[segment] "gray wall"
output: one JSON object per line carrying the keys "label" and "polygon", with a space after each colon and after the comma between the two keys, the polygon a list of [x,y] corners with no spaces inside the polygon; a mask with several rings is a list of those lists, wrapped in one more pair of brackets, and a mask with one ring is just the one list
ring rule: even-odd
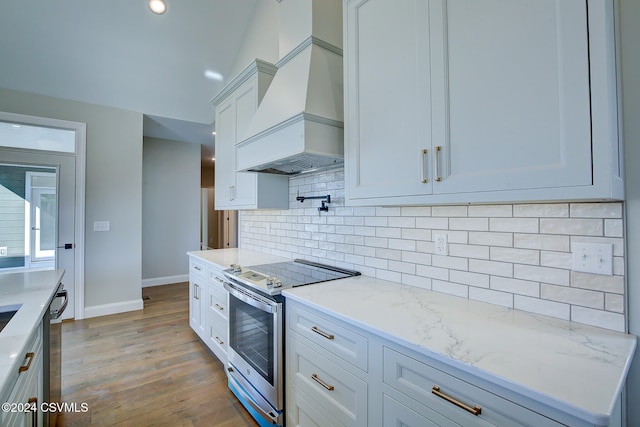
{"label": "gray wall", "polygon": [[[85,266],[85,307],[132,301],[141,299],[142,195],[142,113],[7,90],[0,88],[0,111],[87,123],[86,144],[86,215]],[[93,233],[93,221],[111,221],[111,231],[107,233]]]}
{"label": "gray wall", "polygon": [[[636,0],[620,0],[618,4],[620,22],[622,78],[623,134],[625,146],[626,182],[626,218],[628,309],[629,332],[640,336],[640,170],[637,166],[640,162],[640,42],[640,2]],[[636,350],[636,354],[627,383],[627,426],[640,426],[640,411],[637,406],[640,401],[640,352]]]}
{"label": "gray wall", "polygon": [[227,77],[227,81],[231,80],[238,74],[256,58],[274,63],[278,61],[279,57],[278,40],[278,2],[274,1],[257,1],[253,13],[237,55],[230,73]]}
{"label": "gray wall", "polygon": [[142,279],[159,279],[188,274],[188,258],[185,252],[199,249],[200,243],[200,170],[201,164],[199,144],[151,138],[144,138],[143,153],[142,214],[144,220],[142,227]]}

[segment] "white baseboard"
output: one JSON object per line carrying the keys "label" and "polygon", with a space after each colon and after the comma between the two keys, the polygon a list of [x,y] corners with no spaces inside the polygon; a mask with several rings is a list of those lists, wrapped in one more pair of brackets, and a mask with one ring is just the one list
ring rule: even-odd
{"label": "white baseboard", "polygon": [[141,310],[145,307],[142,299],[133,300],[120,302],[87,307],[84,310],[84,318],[90,318],[125,312]]}
{"label": "white baseboard", "polygon": [[189,281],[189,277],[188,273],[183,275],[169,276],[146,279],[142,279],[142,288],[156,286],[171,284],[178,283],[187,282]]}

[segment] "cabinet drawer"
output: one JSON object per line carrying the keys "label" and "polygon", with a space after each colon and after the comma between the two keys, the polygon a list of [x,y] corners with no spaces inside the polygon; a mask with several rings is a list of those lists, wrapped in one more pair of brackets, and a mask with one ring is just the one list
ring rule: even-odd
{"label": "cabinet drawer", "polygon": [[290,330],[294,331],[362,370],[366,372],[368,369],[368,339],[347,327],[327,319],[319,315],[295,305],[288,306],[287,319]]}
{"label": "cabinet drawer", "polygon": [[434,411],[430,411],[427,418],[385,394],[383,397],[383,426],[396,426],[419,427],[459,427],[459,424],[453,422]]}
{"label": "cabinet drawer", "polygon": [[[425,406],[419,411],[421,415],[429,418],[433,410],[463,426],[527,426],[536,427],[561,425],[537,413],[478,387],[468,382],[448,374],[420,361],[387,347],[383,347],[383,381],[387,385]],[[453,402],[459,403],[467,409],[464,409]],[[477,415],[472,414],[473,410],[477,410]]]}
{"label": "cabinet drawer", "polygon": [[195,257],[190,257],[189,266],[189,268],[190,274],[194,274],[203,278],[206,278],[207,271],[207,267],[205,262],[199,260],[194,258]]}
{"label": "cabinet drawer", "polygon": [[211,341],[221,346],[226,349],[228,338],[228,334],[227,321],[219,316],[213,314],[208,317],[209,325],[209,337]]}
{"label": "cabinet drawer", "polygon": [[289,427],[322,427],[343,426],[334,418],[328,412],[324,410],[305,394],[298,390],[289,382],[287,390],[286,417],[286,425]]}
{"label": "cabinet drawer", "polygon": [[225,277],[223,273],[220,269],[213,267],[210,266],[208,270],[208,278],[212,283],[216,283],[220,285],[222,287]]}
{"label": "cabinet drawer", "polygon": [[368,392],[367,383],[328,360],[324,358],[315,351],[297,339],[293,339],[288,342],[288,369],[287,374],[294,387],[309,396],[313,402],[327,412],[333,415],[342,424],[346,426],[367,425],[367,406]]}
{"label": "cabinet drawer", "polygon": [[227,318],[228,306],[227,298],[228,294],[226,290],[216,283],[208,283],[208,307],[210,312]]}

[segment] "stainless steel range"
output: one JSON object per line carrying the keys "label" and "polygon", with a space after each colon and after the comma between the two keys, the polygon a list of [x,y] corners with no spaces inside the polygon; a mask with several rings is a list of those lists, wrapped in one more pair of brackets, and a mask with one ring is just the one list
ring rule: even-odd
{"label": "stainless steel range", "polygon": [[276,425],[283,425],[284,397],[283,340],[284,310],[282,290],[294,287],[360,275],[358,272],[303,260],[297,259],[293,261],[244,267],[236,265],[224,272],[227,279],[224,286],[229,293],[229,318],[228,379],[230,388],[261,426]]}

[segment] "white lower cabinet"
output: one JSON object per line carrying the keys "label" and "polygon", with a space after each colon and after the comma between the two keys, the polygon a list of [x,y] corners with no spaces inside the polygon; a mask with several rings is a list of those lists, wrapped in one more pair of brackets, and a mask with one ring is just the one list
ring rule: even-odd
{"label": "white lower cabinet", "polygon": [[209,347],[216,355],[221,362],[226,365],[228,359],[227,355],[228,339],[228,293],[223,286],[223,277],[222,270],[213,266],[209,266],[209,278],[207,284],[207,302],[206,306],[207,318],[207,329],[208,333],[206,342]]}
{"label": "white lower cabinet", "polygon": [[[24,359],[19,369],[18,378],[6,402],[12,405],[15,404],[10,411],[2,411],[0,414],[0,425],[3,427],[34,427],[43,425],[43,414],[39,409],[43,399],[43,358],[42,335],[42,328],[40,327],[34,332],[26,351],[20,356]],[[37,409],[34,411],[30,410],[33,408]]]}
{"label": "white lower cabinet", "polygon": [[414,427],[435,426],[512,426],[547,427],[564,425],[523,405],[521,399],[519,404],[500,394],[500,389],[467,373],[456,370],[412,350],[297,302],[286,299],[286,339],[286,388],[287,402],[286,415],[288,425],[355,426],[410,426]]}
{"label": "white lower cabinet", "polygon": [[190,257],[189,291],[190,301],[189,317],[191,327],[208,347],[225,366],[227,362],[228,330],[228,294],[223,285],[223,269],[217,265],[208,263],[194,257]]}
{"label": "white lower cabinet", "polygon": [[206,288],[206,265],[203,263],[190,258],[189,292],[189,321],[191,327],[201,339],[205,339],[206,326],[205,321],[206,314],[204,308]]}

